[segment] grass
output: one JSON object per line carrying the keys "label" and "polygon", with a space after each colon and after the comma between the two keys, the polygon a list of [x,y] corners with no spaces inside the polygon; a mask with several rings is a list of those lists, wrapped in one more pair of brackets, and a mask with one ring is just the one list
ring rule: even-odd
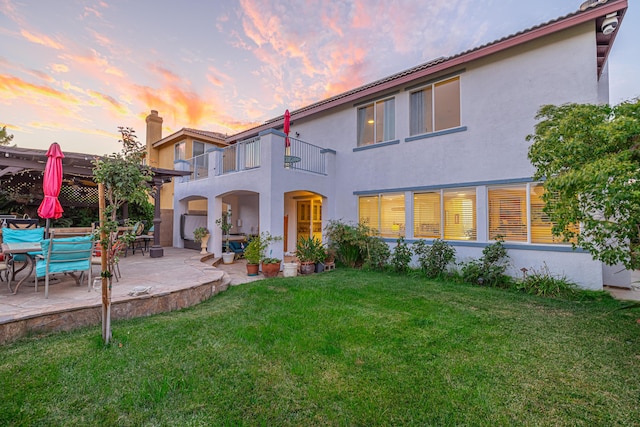
{"label": "grass", "polygon": [[363,425],[572,425],[640,425],[640,312],[601,293],[576,301],[556,300],[501,290],[430,281],[421,278],[341,269],[331,273],[287,279],[269,279],[236,287],[194,308],[152,317],[114,323],[114,344],[102,346],[99,327],[44,337],[32,337],[0,348],[0,425]]}

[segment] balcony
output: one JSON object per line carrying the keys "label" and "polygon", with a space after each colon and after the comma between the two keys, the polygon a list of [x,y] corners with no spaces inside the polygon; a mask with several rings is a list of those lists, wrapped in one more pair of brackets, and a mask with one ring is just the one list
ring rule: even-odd
{"label": "balcony", "polygon": [[[217,157],[216,175],[223,175],[261,167],[261,137],[256,137],[251,139],[239,142],[222,150],[222,154]],[[283,168],[309,172],[324,175],[326,175],[326,168],[325,155],[333,151],[293,138],[289,138],[289,146],[285,148],[281,164]],[[192,170],[197,169],[194,162],[194,166]],[[274,161],[274,167],[278,162]]]}

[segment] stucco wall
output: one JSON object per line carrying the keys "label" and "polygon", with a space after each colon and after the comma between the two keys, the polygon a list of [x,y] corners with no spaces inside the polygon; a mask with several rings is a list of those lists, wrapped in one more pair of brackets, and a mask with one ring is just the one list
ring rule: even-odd
{"label": "stucco wall", "polygon": [[[290,133],[307,142],[336,151],[330,157],[330,172],[325,176],[284,169],[279,160],[284,154],[283,134],[277,131],[265,132],[261,138],[261,168],[178,185],[176,189],[176,201],[199,193],[214,197],[240,190],[259,194],[259,225],[275,234],[282,234],[282,218],[285,211],[283,193],[305,189],[323,196],[323,218],[358,222],[358,192],[405,192],[407,220],[411,220],[412,192],[426,186],[470,186],[476,188],[478,241],[473,244],[455,243],[460,258],[480,256],[487,235],[486,186],[496,182],[529,180],[535,171],[527,158],[528,144],[525,137],[533,132],[537,110],[544,104],[561,104],[569,102],[596,103],[606,97],[607,73],[598,82],[593,24],[584,24],[550,36],[444,71],[438,75],[404,84],[380,94],[294,121]],[[461,126],[453,131],[421,138],[409,138],[409,90],[422,83],[433,82],[453,74],[460,75],[461,107]],[[602,287],[602,267],[588,254],[550,245],[515,246],[510,249],[515,276],[522,267],[540,269],[546,264],[553,273],[566,276],[586,287],[596,289]],[[395,140],[390,144],[383,144],[357,149],[357,108],[365,101],[373,101],[386,96],[395,97]],[[407,227],[407,237],[412,239],[412,227]]]}

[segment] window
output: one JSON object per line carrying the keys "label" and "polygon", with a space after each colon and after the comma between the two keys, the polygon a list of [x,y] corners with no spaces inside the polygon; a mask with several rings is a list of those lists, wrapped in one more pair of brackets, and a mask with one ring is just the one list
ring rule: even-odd
{"label": "window", "polygon": [[440,238],[442,234],[441,227],[441,197],[440,190],[436,192],[418,193],[414,194],[414,236],[417,238]]}
{"label": "window", "polygon": [[547,214],[543,211],[545,204],[541,197],[544,192],[542,184],[529,184],[529,208],[527,204],[527,185],[496,187],[488,189],[489,227],[489,239],[496,240],[500,235],[506,241],[529,242],[528,232],[530,232],[530,243],[562,243],[562,238],[552,234],[553,224]]}
{"label": "window", "polygon": [[[553,235],[552,230],[553,224],[547,214],[543,211],[545,204],[541,197],[544,192],[544,188],[542,184],[532,184],[530,191],[531,219],[531,243],[564,243],[562,237]],[[574,225],[570,230],[574,232],[579,232],[579,227]],[[569,241],[575,243],[576,239]]]}
{"label": "window", "polygon": [[520,186],[490,188],[488,191],[489,225],[489,240],[497,240],[500,235],[506,241],[516,241],[527,242],[527,223],[526,186]]}
{"label": "window", "polygon": [[359,222],[368,226],[379,233],[382,237],[391,237],[395,238],[405,235],[405,199],[404,194],[383,194],[385,195],[367,196],[363,196],[359,198]]}
{"label": "window", "polygon": [[186,150],[186,143],[185,141],[175,144],[174,149],[174,161],[181,160],[185,160]]}
{"label": "window", "polygon": [[456,189],[454,190],[443,190],[443,197],[444,219],[444,239],[453,240],[476,240],[476,198],[475,189]]}
{"label": "window", "polygon": [[205,153],[205,143],[200,142],[196,141],[193,141],[192,148],[192,157],[195,157],[201,155]]}
{"label": "window", "polygon": [[427,86],[410,94],[410,135],[415,135],[448,129],[460,126],[460,81],[459,77],[450,79]]}
{"label": "window", "polygon": [[419,238],[442,238],[450,240],[476,240],[476,196],[475,189],[457,189],[453,190],[441,190],[414,194],[414,237]]}
{"label": "window", "polygon": [[394,98],[383,100],[358,108],[357,114],[358,126],[358,146],[364,146],[391,140],[395,139],[395,102]]}

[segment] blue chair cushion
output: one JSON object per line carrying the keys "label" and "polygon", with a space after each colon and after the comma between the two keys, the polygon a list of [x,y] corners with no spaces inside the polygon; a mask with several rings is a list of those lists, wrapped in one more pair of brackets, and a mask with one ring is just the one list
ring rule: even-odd
{"label": "blue chair cushion", "polygon": [[231,250],[236,253],[243,253],[244,251],[244,246],[241,242],[233,241],[229,241],[229,245]]}
{"label": "blue chair cushion", "polygon": [[[49,253],[51,246],[51,239],[46,239],[41,242],[42,252],[42,258],[38,258],[36,264],[36,273],[37,277],[42,277],[46,275],[47,260],[49,263],[49,273],[61,273],[75,271],[83,271],[91,269],[91,261],[93,249],[93,241],[91,236],[80,236],[78,237],[61,238],[53,240],[53,250],[49,257]],[[55,243],[64,243],[57,245]]]}
{"label": "blue chair cushion", "polygon": [[[3,228],[2,233],[3,242],[8,243],[38,242],[42,242],[44,237],[44,228],[17,229],[7,228]],[[25,261],[25,255],[17,254],[12,258],[17,261]],[[28,255],[34,256],[39,254],[42,252],[33,252]]]}

